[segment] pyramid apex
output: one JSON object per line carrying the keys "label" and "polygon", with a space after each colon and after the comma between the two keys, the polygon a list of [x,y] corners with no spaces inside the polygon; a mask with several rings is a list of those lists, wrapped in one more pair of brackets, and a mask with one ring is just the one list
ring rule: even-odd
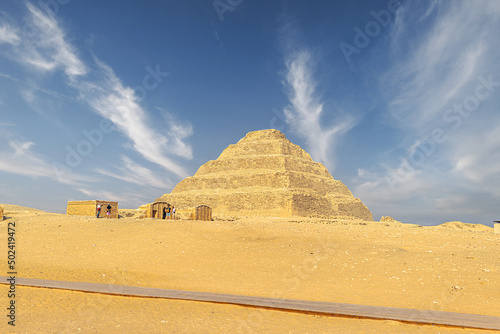
{"label": "pyramid apex", "polygon": [[265,130],[252,131],[247,133],[246,136],[239,140],[239,142],[250,141],[274,140],[282,140],[286,139],[285,135],[281,132],[279,130],[273,129],[263,129]]}

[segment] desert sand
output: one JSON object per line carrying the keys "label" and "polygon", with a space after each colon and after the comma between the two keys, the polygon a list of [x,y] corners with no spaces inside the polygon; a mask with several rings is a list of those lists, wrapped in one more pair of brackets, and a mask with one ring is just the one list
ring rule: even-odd
{"label": "desert sand", "polygon": [[[0,245],[7,245],[7,222],[16,222],[17,277],[102,283],[248,295],[456,312],[500,316],[500,236],[489,227],[456,222],[430,227],[399,223],[390,219],[380,221],[273,218],[244,218],[232,221],[201,221],[124,218],[120,219],[105,219],[49,213],[5,204],[5,219],[0,224]],[[489,333],[493,331],[411,324],[393,321],[373,320],[304,314],[219,304],[161,299],[117,296],[17,286],[17,325],[14,332],[4,319],[0,325],[1,333],[400,333]],[[7,285],[0,284],[1,300],[7,303]],[[133,216],[134,210],[121,210],[122,216]]]}

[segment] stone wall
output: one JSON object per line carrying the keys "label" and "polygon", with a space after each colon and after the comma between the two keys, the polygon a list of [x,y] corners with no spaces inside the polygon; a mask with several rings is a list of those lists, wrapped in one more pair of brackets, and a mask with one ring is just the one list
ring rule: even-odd
{"label": "stone wall", "polygon": [[89,216],[96,217],[97,207],[98,204],[101,204],[101,209],[100,218],[107,218],[107,208],[108,202],[111,206],[111,218],[118,218],[118,202],[111,201],[89,200],[87,201],[68,201],[67,209],[66,214],[70,215],[74,215]]}
{"label": "stone wall", "polygon": [[4,206],[0,206],[0,221],[4,219]]}

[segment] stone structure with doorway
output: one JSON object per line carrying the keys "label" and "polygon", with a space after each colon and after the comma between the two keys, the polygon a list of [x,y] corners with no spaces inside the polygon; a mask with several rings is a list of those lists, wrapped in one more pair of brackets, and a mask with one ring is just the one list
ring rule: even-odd
{"label": "stone structure with doorway", "polygon": [[212,221],[212,209],[206,205],[198,205],[194,210],[193,215],[193,219],[196,220]]}
{"label": "stone structure with doorway", "polygon": [[111,213],[110,218],[118,218],[118,202],[114,201],[88,200],[86,201],[68,201],[67,209],[66,214],[70,215],[74,215],[89,216],[96,217],[97,207],[100,203],[101,207],[100,218],[107,218],[107,205],[110,204],[111,208]]}
{"label": "stone structure with doorway", "polygon": [[163,212],[164,208],[171,207],[172,209],[172,204],[171,206],[168,202],[162,201],[156,201],[153,203],[149,204],[149,205],[146,212],[146,217],[149,218],[155,218],[162,219],[163,215]]}

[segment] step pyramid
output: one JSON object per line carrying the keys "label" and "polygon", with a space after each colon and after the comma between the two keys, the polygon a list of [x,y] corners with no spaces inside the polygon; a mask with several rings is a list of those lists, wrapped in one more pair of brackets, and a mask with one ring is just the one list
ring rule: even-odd
{"label": "step pyramid", "polygon": [[171,193],[162,196],[156,201],[166,201],[181,210],[193,208],[199,205],[207,205],[212,208],[214,216],[219,217],[257,216],[262,217],[314,217],[321,218],[354,217],[365,220],[373,220],[371,212],[359,199],[354,197],[347,187],[340,181],[334,179],[323,164],[313,161],[309,154],[297,145],[290,142],[281,131],[272,129],[251,132],[233,145],[229,145],[216,160],[209,161],[200,167],[194,176],[189,177],[178,183]]}

